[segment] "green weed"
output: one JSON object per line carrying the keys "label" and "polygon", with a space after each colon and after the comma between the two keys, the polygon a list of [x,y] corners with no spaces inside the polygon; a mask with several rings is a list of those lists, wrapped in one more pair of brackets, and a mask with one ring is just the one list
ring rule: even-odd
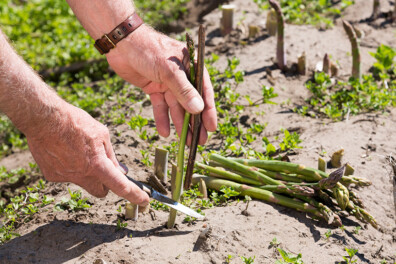
{"label": "green weed", "polygon": [[31,187],[27,187],[21,191],[20,190],[20,195],[16,195],[10,199],[8,203],[5,202],[5,200],[0,200],[0,218],[2,219],[2,223],[0,226],[0,244],[2,244],[14,237],[19,236],[19,234],[13,231],[20,225],[31,220],[33,215],[37,213],[44,207],[52,203],[54,199],[45,195],[41,192],[45,187],[45,183],[43,180],[39,180],[39,182],[35,186]]}
{"label": "green weed", "polygon": [[284,134],[284,138],[282,140],[279,145],[281,151],[286,151],[292,149],[301,148],[301,146],[299,145],[302,141],[300,140],[299,136],[296,132],[290,133],[287,129],[283,129]]}
{"label": "green weed", "polygon": [[358,235],[360,230],[361,230],[361,226],[356,226],[353,231],[354,234]]}
{"label": "green weed", "polygon": [[56,204],[54,207],[55,212],[56,211],[64,211],[62,210],[76,211],[74,212],[85,210],[91,207],[89,203],[87,198],[82,198],[82,194],[81,191],[71,191],[69,188],[68,190],[70,197],[70,199],[66,198],[62,198],[61,202]]}
{"label": "green weed", "polygon": [[325,239],[328,240],[329,240],[330,236],[331,238],[332,233],[331,229],[328,229],[324,234]]}
{"label": "green weed", "polygon": [[274,263],[279,264],[291,264],[289,263],[296,264],[301,264],[305,263],[303,262],[301,253],[299,253],[296,257],[296,255],[289,253],[278,247],[279,248],[277,248],[282,258],[281,260],[278,260]]}
{"label": "green weed", "polygon": [[117,219],[117,226],[116,224],[117,231],[121,230],[127,227],[128,225],[128,223],[124,222],[123,222],[119,219]]}
{"label": "green weed", "polygon": [[270,248],[273,247],[277,248],[280,244],[277,240],[277,239],[275,236],[270,243],[270,247],[269,245]]}
{"label": "green weed", "polygon": [[240,256],[241,260],[242,258],[243,263],[248,264],[254,263],[255,257],[255,256],[247,258],[248,257]]}
{"label": "green weed", "polygon": [[[337,82],[333,85],[329,76],[323,73],[315,73],[313,81],[309,81],[306,86],[313,95],[307,100],[309,107],[319,115],[326,116],[334,120],[341,120],[345,118],[349,115],[356,115],[360,113],[376,111],[384,111],[391,106],[396,106],[396,81],[394,80],[378,83],[372,75],[364,75],[361,82],[352,78],[347,82]],[[296,111],[306,115],[306,111],[301,111],[295,108]]]}
{"label": "green weed", "polygon": [[357,259],[354,259],[354,257],[358,251],[357,249],[353,249],[345,248],[346,253],[347,251],[348,256],[343,256],[343,258],[347,264],[357,263]]}
{"label": "green weed", "polygon": [[160,202],[155,200],[151,200],[150,203],[151,208],[155,209],[153,210],[158,210],[169,211],[169,207]]}
{"label": "green weed", "polygon": [[[342,11],[347,7],[353,4],[355,2],[351,0],[342,0],[340,4],[336,6],[329,0],[299,0],[295,1],[289,0],[281,0],[280,2],[285,19],[288,23],[299,24],[310,24],[318,26],[325,25],[329,28],[333,26],[333,19],[338,16],[340,16]],[[266,0],[253,0],[260,8],[264,9],[268,9],[270,6]]]}

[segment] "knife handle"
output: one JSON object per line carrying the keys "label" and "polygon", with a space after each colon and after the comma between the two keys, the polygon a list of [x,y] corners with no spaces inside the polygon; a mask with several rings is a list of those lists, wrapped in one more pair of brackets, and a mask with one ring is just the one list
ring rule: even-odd
{"label": "knife handle", "polygon": [[145,192],[150,196],[151,196],[151,192],[152,193],[150,188],[149,188],[142,183],[126,175],[125,175],[128,179],[129,180],[135,184],[141,189]]}

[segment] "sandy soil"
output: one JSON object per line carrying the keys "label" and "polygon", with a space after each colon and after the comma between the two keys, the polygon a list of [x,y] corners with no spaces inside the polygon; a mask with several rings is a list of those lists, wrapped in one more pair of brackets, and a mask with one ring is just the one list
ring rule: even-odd
{"label": "sandy soil", "polygon": [[[255,257],[255,263],[274,263],[279,256],[276,250],[269,245],[275,236],[283,249],[295,253],[302,253],[304,263],[339,263],[345,254],[345,247],[358,249],[358,263],[378,263],[385,258],[388,263],[396,263],[396,220],[392,169],[386,157],[396,152],[396,143],[393,139],[396,125],[396,108],[384,114],[372,113],[351,117],[347,120],[339,122],[300,116],[290,110],[302,103],[308,94],[303,84],[308,80],[311,73],[306,76],[286,76],[273,68],[276,39],[268,36],[264,29],[255,40],[241,46],[236,38],[224,39],[219,36],[218,27],[220,12],[217,10],[204,17],[208,36],[207,53],[224,51],[217,65],[224,67],[227,57],[236,56],[241,60],[240,68],[246,72],[245,81],[237,90],[242,94],[249,94],[253,99],[261,96],[261,85],[271,85],[267,77],[267,69],[272,69],[271,74],[275,82],[274,86],[279,97],[274,100],[280,104],[245,110],[248,124],[252,122],[268,123],[264,133],[272,139],[281,128],[298,129],[303,148],[290,159],[315,168],[317,158],[323,150],[330,154],[342,146],[346,151],[345,160],[356,168],[356,175],[368,178],[373,182],[372,186],[359,190],[368,210],[377,220],[380,226],[379,231],[367,225],[356,222],[354,218],[342,218],[346,230],[332,229],[332,235],[327,241],[323,235],[330,227],[325,223],[316,221],[303,214],[290,209],[258,201],[251,201],[248,217],[240,213],[245,207],[244,203],[233,203],[227,206],[205,210],[206,220],[190,225],[181,222],[184,217],[178,217],[176,229],[169,230],[164,227],[168,217],[168,212],[155,211],[155,215],[147,214],[141,216],[137,222],[129,221],[127,228],[117,231],[116,225],[119,214],[116,209],[125,201],[111,193],[104,199],[98,199],[85,194],[94,205],[86,212],[73,213],[63,212],[52,212],[52,208],[35,216],[33,220],[17,229],[21,236],[0,247],[0,263],[93,263],[98,258],[110,263],[224,263],[228,254],[234,256],[230,263],[243,263],[239,256]],[[305,50],[311,72],[326,52],[339,62],[341,78],[347,78],[351,67],[350,45],[341,25],[341,20],[337,20],[334,28],[323,32],[311,26],[286,25],[286,44],[288,60],[295,63],[299,54]],[[345,19],[354,22],[366,35],[362,43],[363,72],[367,71],[374,60],[367,52],[375,50],[380,43],[396,47],[395,28],[387,24],[381,26],[382,19],[372,25],[363,21],[372,14],[370,6],[363,0],[357,0],[355,5],[346,10]],[[129,130],[127,125],[110,127],[118,159],[128,165],[136,178],[144,181],[149,171],[139,160],[141,156],[139,149],[148,147],[148,143],[141,140],[134,131]],[[233,0],[240,7],[234,19],[247,26],[251,23],[265,25],[265,13],[259,13],[253,1]],[[26,165],[31,158],[27,152],[16,154],[1,160],[0,164],[12,168]],[[56,201],[67,195],[67,188],[78,189],[72,184],[50,184],[46,191],[55,195]],[[209,226],[212,230],[206,239],[199,238],[199,234]],[[142,116],[151,117],[151,106],[144,106]],[[253,112],[265,111],[264,115],[252,120]],[[158,146],[167,145],[172,138],[159,140]],[[384,0],[382,10],[390,10],[390,4]],[[358,224],[363,226],[357,235],[353,231]],[[211,144],[219,144],[213,137]]]}

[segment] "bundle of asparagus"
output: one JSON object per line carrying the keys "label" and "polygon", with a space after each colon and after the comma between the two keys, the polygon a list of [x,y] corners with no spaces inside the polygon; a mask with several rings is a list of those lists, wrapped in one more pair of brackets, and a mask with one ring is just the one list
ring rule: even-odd
{"label": "bundle of asparagus", "polygon": [[248,195],[254,198],[296,209],[296,210],[308,213],[314,217],[324,219],[331,225],[342,226],[340,215],[345,215],[345,212],[356,217],[360,221],[371,224],[374,228],[378,228],[376,221],[364,208],[361,200],[351,188],[352,184],[356,186],[367,186],[372,183],[366,179],[350,175],[351,167],[345,164],[329,174],[325,172],[325,166],[320,162],[321,170],[307,167],[303,165],[275,160],[265,160],[230,158],[226,158],[217,154],[211,154],[209,165],[198,162],[194,165],[204,171],[207,176],[195,174],[192,182],[196,184],[203,180],[209,189],[220,190],[223,186],[235,188],[242,196]]}

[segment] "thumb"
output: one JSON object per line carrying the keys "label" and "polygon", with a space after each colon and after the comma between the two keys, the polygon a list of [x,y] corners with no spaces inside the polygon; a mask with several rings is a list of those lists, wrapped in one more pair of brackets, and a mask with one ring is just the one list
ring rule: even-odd
{"label": "thumb", "polygon": [[120,170],[119,168],[114,166],[113,162],[109,159],[105,158],[103,162],[103,173],[101,173],[101,182],[113,192],[117,195],[126,199],[133,204],[137,204],[141,206],[146,206],[149,202],[149,198],[148,194],[143,191],[136,185],[128,180]]}
{"label": "thumb", "polygon": [[177,100],[183,107],[187,111],[192,114],[197,114],[201,112],[204,108],[204,102],[199,94],[190,82],[187,77],[183,67],[181,63],[176,69],[170,69],[167,75],[167,78],[165,78],[164,83],[172,92],[175,96]]}

